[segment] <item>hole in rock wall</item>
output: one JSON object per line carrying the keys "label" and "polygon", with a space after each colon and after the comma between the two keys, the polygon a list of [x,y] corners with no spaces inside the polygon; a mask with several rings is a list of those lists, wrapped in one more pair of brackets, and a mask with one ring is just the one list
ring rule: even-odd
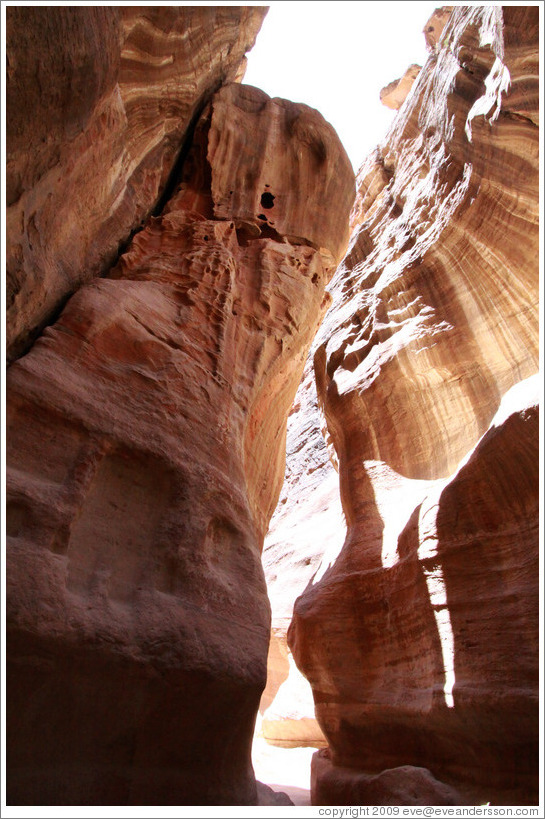
{"label": "hole in rock wall", "polygon": [[265,191],[261,197],[261,206],[265,209],[270,209],[274,207],[274,202],[275,196],[271,193],[269,191]]}

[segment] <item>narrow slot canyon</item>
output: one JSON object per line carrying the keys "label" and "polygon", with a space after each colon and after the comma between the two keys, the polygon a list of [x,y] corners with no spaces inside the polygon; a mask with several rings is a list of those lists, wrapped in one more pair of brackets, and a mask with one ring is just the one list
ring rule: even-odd
{"label": "narrow slot canyon", "polygon": [[393,114],[390,128],[356,171],[334,127],[313,106],[268,94],[244,80],[245,65],[267,16],[267,6],[14,6],[6,8],[6,558],[6,808],[72,806],[208,806],[213,817],[228,805],[293,811],[306,806],[538,806],[540,797],[539,655],[540,400],[539,6],[445,6],[435,9],[422,30],[428,58],[376,93]]}

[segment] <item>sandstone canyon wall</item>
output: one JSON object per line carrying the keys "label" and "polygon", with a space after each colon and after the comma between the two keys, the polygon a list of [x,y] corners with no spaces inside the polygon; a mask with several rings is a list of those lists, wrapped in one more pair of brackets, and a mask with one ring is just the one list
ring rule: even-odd
{"label": "sandstone canyon wall", "polygon": [[[320,536],[318,525],[310,557],[315,570],[321,552],[333,547],[296,603],[288,639],[297,663],[312,685],[317,717],[330,746],[315,756],[313,770],[314,804],[533,804],[537,801],[538,751],[538,390],[534,377],[538,369],[538,7],[458,7],[441,9],[427,28],[431,56],[421,70],[386,139],[360,169],[349,249],[330,286],[332,303],[312,348],[318,401],[291,447],[294,460],[288,463],[288,496],[264,555],[287,535],[289,566],[298,541],[309,539],[304,512],[301,527],[298,487],[313,481],[327,493],[335,461],[347,530],[344,542]],[[282,556],[276,556],[267,570],[281,577]],[[338,516],[336,502],[321,514]],[[333,456],[329,463],[324,454],[326,443]]]}
{"label": "sandstone canyon wall", "polygon": [[235,80],[259,29],[267,8],[243,7],[195,7],[157,6],[61,7],[10,7],[6,8],[7,102],[6,143],[7,267],[7,347],[9,360],[21,354],[81,284],[108,271],[134,231],[142,226],[165,191],[169,174],[205,104],[222,84]]}
{"label": "sandstone canyon wall", "polygon": [[[263,17],[263,8],[140,8],[136,9],[58,9],[48,18],[38,9],[9,9],[9,166],[12,203],[8,212],[11,269],[10,336],[14,361],[7,372],[7,557],[8,803],[18,805],[249,805],[257,800],[250,755],[253,726],[266,674],[270,611],[261,560],[263,539],[282,485],[286,420],[311,342],[328,303],[323,291],[347,245],[349,214],[355,195],[352,167],[335,133],[317,112],[232,81]],[[144,223],[121,255],[117,254],[142,219]],[[37,76],[52,93],[40,96],[35,85]],[[41,117],[54,117],[48,137]],[[15,112],[16,98],[29,100]]]}

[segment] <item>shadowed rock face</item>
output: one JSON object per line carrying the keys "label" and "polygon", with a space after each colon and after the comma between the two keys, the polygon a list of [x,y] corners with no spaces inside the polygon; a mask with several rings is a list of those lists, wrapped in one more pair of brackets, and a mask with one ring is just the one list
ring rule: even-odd
{"label": "shadowed rock face", "polygon": [[7,349],[10,360],[21,354],[80,284],[107,272],[134,231],[147,219],[165,188],[170,171],[195,117],[221,84],[236,79],[267,11],[261,7],[123,7],[15,7],[7,9],[7,164]]}
{"label": "shadowed rock face", "polygon": [[[29,351],[9,368],[8,435],[9,531],[9,791],[12,804],[246,805],[258,799],[249,755],[253,728],[266,673],[270,610],[260,558],[264,535],[282,484],[286,419],[313,336],[325,310],[324,288],[342,251],[355,191],[350,162],[330,126],[312,109],[268,98],[259,90],[235,84],[220,89],[197,125],[177,185],[161,214],[150,219],[108,276],[83,285]],[[342,210],[335,217],[340,233],[316,217],[324,184]],[[267,202],[268,225],[250,208],[269,190],[260,171],[264,162],[273,199]],[[244,179],[243,204],[228,205],[222,192]],[[306,180],[307,187],[289,192],[285,178]],[[223,146],[223,136],[235,130],[240,142]],[[262,110],[268,109],[278,130],[268,130]],[[301,119],[309,136],[298,151]],[[253,152],[239,149],[254,142]]]}
{"label": "shadowed rock face", "polygon": [[[396,540],[397,552],[383,568],[365,568],[365,542],[348,539],[332,568],[296,602],[294,620],[288,636],[295,658],[313,685],[318,719],[330,744],[333,764],[372,773],[409,764],[429,768],[435,776],[457,786],[463,804],[489,796],[499,804],[517,804],[534,797],[538,732],[537,709],[538,597],[537,593],[538,481],[538,414],[535,396],[523,396],[516,409],[504,410],[505,420],[493,423],[465,464],[451,478],[416,486],[408,479],[389,474],[385,464],[366,464],[377,500],[398,509],[395,523],[403,528]],[[315,803],[329,804],[343,798],[344,790],[334,796],[335,772],[324,773],[328,784],[317,785]],[[408,517],[398,496],[412,497],[414,510]],[[384,532],[393,525],[382,508]]]}
{"label": "shadowed rock face", "polygon": [[341,804],[350,805],[458,805],[461,797],[456,791],[433,777],[427,769],[408,765],[390,769],[374,774],[367,774],[332,764],[327,749],[314,754],[311,763],[311,781],[314,804],[328,805],[339,799]]}
{"label": "shadowed rock face", "polygon": [[[521,387],[515,402],[508,390],[538,372],[538,17],[536,8],[456,8],[449,13],[434,53],[423,68],[384,145],[367,160],[360,171],[350,247],[330,286],[333,303],[313,345],[318,400],[338,462],[341,497],[348,533],[336,559],[329,556],[296,604],[288,640],[298,665],[312,684],[318,720],[330,744],[330,761],[316,766],[313,797],[319,804],[349,804],[346,768],[368,775],[414,765],[457,787],[460,801],[478,799],[504,804],[530,804],[537,799],[537,710],[538,398]],[[286,503],[281,525],[287,529],[290,512]],[[311,435],[305,435],[304,453],[312,449]],[[501,420],[492,421],[504,397]]]}

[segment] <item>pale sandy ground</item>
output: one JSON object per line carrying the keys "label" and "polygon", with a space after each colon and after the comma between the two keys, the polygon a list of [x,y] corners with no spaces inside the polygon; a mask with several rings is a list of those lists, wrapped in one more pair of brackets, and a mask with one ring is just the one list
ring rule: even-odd
{"label": "pale sandy ground", "polygon": [[270,787],[275,791],[282,791],[287,794],[295,805],[310,805],[310,761],[317,748],[309,747],[281,748],[269,745],[263,737],[255,737],[252,750],[252,758],[256,779]]}

